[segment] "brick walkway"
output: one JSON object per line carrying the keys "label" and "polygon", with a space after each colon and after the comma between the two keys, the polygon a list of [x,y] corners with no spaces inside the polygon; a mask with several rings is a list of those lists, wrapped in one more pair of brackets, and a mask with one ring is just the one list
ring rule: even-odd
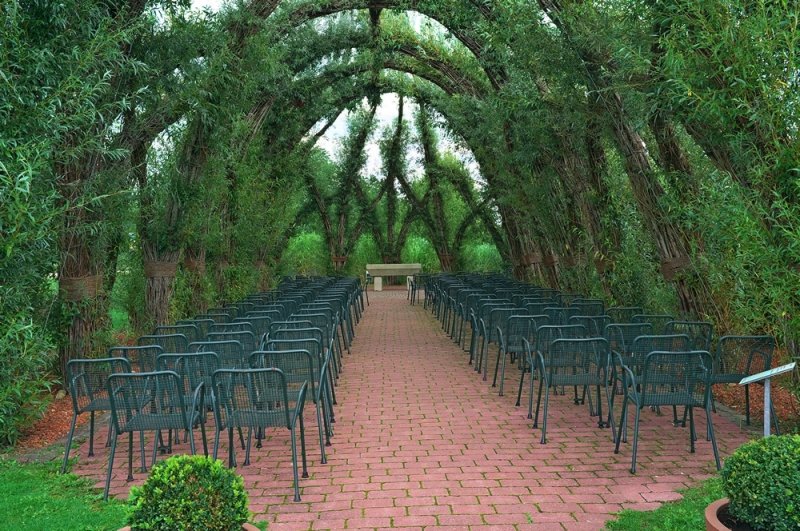
{"label": "brick walkway", "polygon": [[[361,324],[336,391],[338,401],[333,446],[328,448],[328,464],[320,464],[312,404],[306,411],[310,478],[301,480],[302,503],[293,503],[288,433],[274,430],[262,449],[253,449],[253,464],[238,469],[245,479],[256,520],[268,520],[270,529],[420,528],[439,525],[454,528],[490,527],[494,529],[599,529],[616,512],[624,508],[648,510],[681,496],[675,492],[713,473],[713,455],[705,437],[704,413],[697,414],[699,439],[695,455],[688,452],[688,429],[671,427],[671,416],[659,417],[648,411],[643,412],[637,476],[630,475],[630,444],[623,444],[619,455],[614,455],[609,430],[596,428],[597,419],[588,417],[587,407],[574,405],[569,396],[552,396],[547,445],[539,444],[539,432],[526,417],[526,407],[514,408],[517,369],[510,369],[503,398],[467,366],[467,356],[441,331],[440,324],[420,306],[408,306],[404,290],[369,294],[371,303]],[[103,483],[105,469],[104,430],[100,429],[96,457],[88,459],[83,445],[76,471]],[[714,419],[721,455],[725,456],[747,439],[747,434],[717,414]],[[111,493],[126,496],[130,485],[125,482],[127,443],[120,439]],[[221,457],[228,456],[224,442]]]}

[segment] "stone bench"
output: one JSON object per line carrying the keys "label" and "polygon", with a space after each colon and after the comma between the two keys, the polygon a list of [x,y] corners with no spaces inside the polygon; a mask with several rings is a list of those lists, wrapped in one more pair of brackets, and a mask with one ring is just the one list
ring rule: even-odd
{"label": "stone bench", "polygon": [[382,291],[382,277],[389,276],[409,276],[421,273],[423,267],[418,262],[411,264],[366,264],[366,271],[374,280],[374,291]]}

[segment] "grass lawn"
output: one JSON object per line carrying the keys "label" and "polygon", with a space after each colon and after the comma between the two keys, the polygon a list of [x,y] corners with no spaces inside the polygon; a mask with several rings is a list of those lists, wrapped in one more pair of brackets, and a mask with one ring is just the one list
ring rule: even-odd
{"label": "grass lawn", "polygon": [[640,531],[644,530],[653,531],[700,530],[705,529],[704,514],[705,509],[711,502],[724,497],[720,479],[712,478],[695,487],[683,491],[684,497],[680,500],[668,503],[653,511],[641,512],[625,510],[620,513],[618,519],[608,523],[606,529],[616,531]]}
{"label": "grass lawn", "polygon": [[99,530],[105,531],[119,529],[125,524],[127,509],[123,502],[115,500],[103,502],[101,492],[90,485],[88,481],[72,474],[63,475],[57,474],[58,464],[54,462],[43,464],[21,464],[0,456],[0,530],[78,530],[82,531]]}

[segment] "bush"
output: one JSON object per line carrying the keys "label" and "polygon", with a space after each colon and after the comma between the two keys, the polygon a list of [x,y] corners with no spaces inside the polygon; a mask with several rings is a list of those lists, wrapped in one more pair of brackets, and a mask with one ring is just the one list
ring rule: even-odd
{"label": "bush", "polygon": [[159,530],[168,531],[201,529],[211,531],[239,530],[249,517],[247,496],[242,477],[224,466],[221,461],[201,456],[190,456],[183,455],[172,457],[154,466],[143,486],[132,488],[130,501],[133,506],[129,521],[132,530]]}
{"label": "bush", "polygon": [[0,447],[12,445],[17,441],[23,428],[29,425],[42,414],[49,400],[48,392],[56,381],[50,371],[56,358],[52,346],[43,338],[44,332],[23,315],[5,316],[12,318],[3,327],[3,331],[0,337],[0,366]]}
{"label": "bush", "polygon": [[733,517],[759,530],[781,531],[800,528],[800,434],[768,437],[744,444],[727,459],[722,473],[723,487],[730,501],[729,510]]}

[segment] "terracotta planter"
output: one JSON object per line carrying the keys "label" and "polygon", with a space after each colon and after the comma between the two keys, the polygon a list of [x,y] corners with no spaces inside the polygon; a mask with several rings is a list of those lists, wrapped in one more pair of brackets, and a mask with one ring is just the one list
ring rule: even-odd
{"label": "terracotta planter", "polygon": [[729,502],[729,498],[722,498],[707,506],[705,513],[706,531],[752,531],[752,527],[747,524],[739,523],[731,523],[730,518],[727,513],[727,507]]}
{"label": "terracotta planter", "polygon": [[[242,525],[242,530],[245,531],[259,531],[259,529],[255,526],[249,523],[246,523]],[[131,531],[131,530],[130,526],[126,526],[122,528],[118,531]]]}

